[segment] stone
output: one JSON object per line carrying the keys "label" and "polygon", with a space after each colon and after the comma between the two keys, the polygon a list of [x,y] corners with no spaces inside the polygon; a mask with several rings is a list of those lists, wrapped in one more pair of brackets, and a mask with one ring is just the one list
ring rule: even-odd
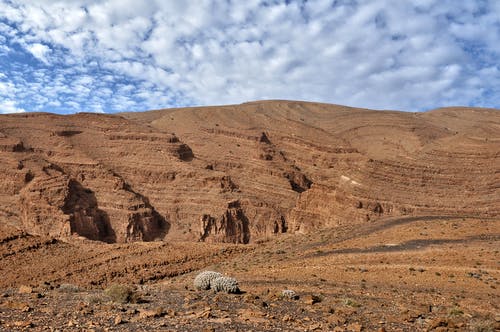
{"label": "stone", "polygon": [[33,299],[39,299],[44,297],[45,296],[41,293],[32,293],[31,296]]}
{"label": "stone", "polygon": [[436,317],[438,318],[434,318],[430,323],[429,326],[431,329],[435,329],[438,327],[447,327],[448,325],[448,319],[443,317]]}
{"label": "stone", "polygon": [[310,331],[321,330],[323,330],[323,327],[321,323],[315,323],[308,327],[309,332]]}
{"label": "stone", "polygon": [[33,288],[29,286],[23,285],[22,284],[19,288],[19,293],[22,294],[31,294],[33,292]]}
{"label": "stone", "polygon": [[23,312],[28,312],[32,310],[32,309],[28,303],[15,301],[8,301],[4,303],[3,302],[2,306],[7,308],[12,309],[19,310]]}
{"label": "stone", "polygon": [[304,298],[304,303],[309,305],[313,305],[317,303],[321,302],[321,297],[317,296],[319,295],[306,295]]}
{"label": "stone", "polygon": [[203,330],[203,332],[214,332],[217,330],[213,327],[205,327]]}
{"label": "stone", "polygon": [[356,332],[361,332],[363,328],[362,324],[355,322],[356,323],[352,323],[347,326],[347,330],[349,331]]}
{"label": "stone", "polygon": [[178,315],[178,314],[175,310],[171,309],[167,309],[166,314],[170,317],[174,317]]}
{"label": "stone", "polygon": [[19,328],[33,328],[35,325],[30,321],[15,321],[13,325]]}
{"label": "stone", "polygon": [[212,316],[211,312],[211,308],[205,308],[205,309],[197,313],[196,316],[198,318],[210,318]]}
{"label": "stone", "polygon": [[346,317],[338,314],[335,314],[331,315],[326,318],[327,322],[333,325],[342,325],[346,323],[347,321]]}
{"label": "stone", "polygon": [[121,315],[117,315],[114,320],[114,325],[116,325],[114,326],[119,325],[125,322],[122,317]]}
{"label": "stone", "polygon": [[140,319],[151,318],[157,318],[165,315],[165,312],[163,308],[159,307],[155,309],[149,309],[141,310],[139,313],[139,317]]}

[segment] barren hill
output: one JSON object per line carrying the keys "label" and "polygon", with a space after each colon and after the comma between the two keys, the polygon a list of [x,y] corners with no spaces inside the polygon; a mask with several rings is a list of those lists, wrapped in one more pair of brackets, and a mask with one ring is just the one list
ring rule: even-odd
{"label": "barren hill", "polygon": [[[348,331],[377,330],[493,331],[500,328],[500,264],[498,257],[500,238],[500,110],[472,108],[444,108],[422,113],[370,110],[315,103],[284,101],[264,101],[228,106],[169,109],[139,113],[58,115],[39,113],[0,116],[0,330],[140,330],[177,331],[252,330]],[[244,294],[232,295],[193,290],[193,277],[203,269],[215,270],[237,277]],[[109,303],[101,290],[115,282],[136,286],[146,301],[135,304]],[[279,295],[284,288],[296,291],[300,300],[286,299]]]}
{"label": "barren hill", "polygon": [[156,239],[243,243],[253,242],[281,233],[308,232],[315,229],[345,224],[362,224],[382,217],[406,215],[475,216],[493,217],[500,215],[500,112],[486,109],[452,108],[420,113],[364,110],[325,104],[282,101],[264,101],[231,106],[176,109],[114,115],[80,114],[64,116],[49,114],[4,115],[0,117],[0,156],[1,160],[0,219],[34,234],[65,238],[73,234],[108,242],[150,241]]}

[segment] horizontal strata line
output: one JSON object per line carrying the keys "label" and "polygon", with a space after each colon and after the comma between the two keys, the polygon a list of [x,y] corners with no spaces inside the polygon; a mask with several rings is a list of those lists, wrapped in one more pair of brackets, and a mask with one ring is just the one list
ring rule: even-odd
{"label": "horizontal strata line", "polygon": [[[164,258],[163,252],[165,251],[165,247],[160,247],[153,250],[135,251],[127,252],[126,256],[122,254],[98,261],[87,260],[88,264],[84,267],[71,269],[67,272],[72,273],[87,272],[91,269],[95,269],[100,270],[102,265],[106,265],[108,270],[118,267],[118,270],[126,270],[137,271],[155,267],[158,267],[162,269],[166,266],[174,266],[185,263],[194,258],[180,252],[174,257]],[[80,262],[72,264],[72,265],[76,264],[80,265],[86,262],[81,260]],[[145,254],[149,257],[147,262],[145,262],[144,258]],[[128,263],[123,267],[123,261]],[[205,256],[211,257],[211,255],[206,254]]]}
{"label": "horizontal strata line", "polygon": [[50,240],[48,240],[40,242],[37,242],[34,244],[19,248],[19,249],[3,254],[2,257],[5,258],[11,256],[21,254],[30,251],[38,250],[39,249],[46,246],[50,246],[55,244],[58,242],[54,239]]}
{"label": "horizontal strata line", "polygon": [[31,237],[26,233],[22,232],[19,232],[21,233],[10,235],[8,236],[0,239],[0,245],[9,243],[10,242],[23,238]]}

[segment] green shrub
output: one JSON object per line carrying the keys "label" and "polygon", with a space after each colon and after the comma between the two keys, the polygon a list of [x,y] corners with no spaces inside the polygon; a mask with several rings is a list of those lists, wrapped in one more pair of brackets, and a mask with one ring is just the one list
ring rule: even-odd
{"label": "green shrub", "polygon": [[138,295],[132,287],[125,285],[117,284],[113,284],[104,291],[105,294],[111,301],[119,303],[137,303],[140,299]]}
{"label": "green shrub", "polygon": [[343,302],[344,304],[344,305],[352,307],[360,307],[361,305],[357,302],[354,300],[349,298],[345,298]]}
{"label": "green shrub", "polygon": [[453,307],[449,312],[449,316],[461,316],[465,313],[457,306]]}

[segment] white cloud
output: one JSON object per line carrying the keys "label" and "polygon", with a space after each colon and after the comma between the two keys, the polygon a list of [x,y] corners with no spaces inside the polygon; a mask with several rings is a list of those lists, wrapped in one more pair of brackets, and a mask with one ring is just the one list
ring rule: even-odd
{"label": "white cloud", "polygon": [[[15,86],[13,83],[9,82],[1,82],[0,80],[0,96],[7,96],[13,94],[15,90]],[[4,73],[0,73],[0,78],[2,79],[6,79],[7,77]]]}
{"label": "white cloud", "polygon": [[21,113],[25,112],[25,110],[21,108],[17,107],[16,102],[12,100],[4,100],[0,99],[0,113],[4,114],[11,113]]}
{"label": "white cloud", "polygon": [[14,53],[8,43],[20,45],[51,69],[37,77],[28,66],[16,66],[3,80],[8,82],[17,100],[23,95],[34,110],[50,107],[93,111],[134,110],[182,105],[235,103],[264,98],[304,99],[374,108],[413,110],[456,104],[500,107],[500,101],[495,74],[499,72],[500,42],[500,7],[497,1],[459,2],[449,0],[377,1],[339,1],[325,0],[269,2],[265,5],[259,0],[233,2],[209,0],[197,1],[153,1],[117,0],[97,1],[75,0],[62,2],[45,0],[34,2],[26,0],[4,2],[0,0],[0,16],[8,19],[0,25],[0,56]]}
{"label": "white cloud", "polygon": [[36,58],[46,64],[50,63],[49,62],[47,58],[47,57],[50,52],[50,48],[47,46],[43,44],[39,43],[36,43],[29,45],[26,47],[29,52]]}

